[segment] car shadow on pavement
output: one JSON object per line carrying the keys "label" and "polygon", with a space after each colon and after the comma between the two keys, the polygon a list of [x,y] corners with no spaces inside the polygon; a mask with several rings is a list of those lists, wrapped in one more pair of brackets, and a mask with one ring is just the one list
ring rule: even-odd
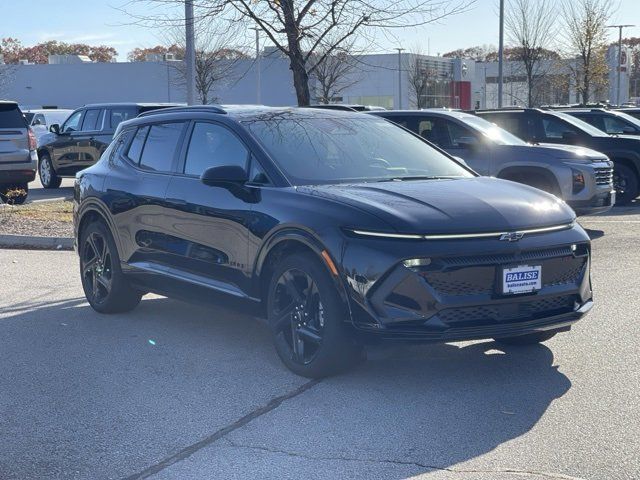
{"label": "car shadow on pavement", "polygon": [[[10,478],[37,478],[50,471],[78,471],[77,478],[119,477],[137,472],[177,450],[190,446],[307,381],[290,373],[277,359],[266,327],[255,319],[218,308],[196,307],[163,298],[148,298],[134,311],[126,315],[101,316],[75,299],[52,306],[42,306],[0,319],[0,338],[10,338],[0,353],[0,391],[8,392],[0,402],[0,409],[9,420],[0,431],[0,459],[12,459],[13,464],[0,460],[0,471]],[[369,359],[350,372],[324,380],[211,445],[211,449],[240,444],[243,448],[285,452],[280,461],[286,462],[289,454],[326,459],[338,458],[377,462],[401,462],[404,466],[394,474],[397,478],[452,466],[481,455],[530,431],[553,401],[568,392],[572,382],[554,366],[552,350],[542,345],[513,349],[486,342],[480,343],[376,347],[370,350]],[[259,468],[260,459],[250,451],[238,450],[234,455],[248,454],[247,469]]]}

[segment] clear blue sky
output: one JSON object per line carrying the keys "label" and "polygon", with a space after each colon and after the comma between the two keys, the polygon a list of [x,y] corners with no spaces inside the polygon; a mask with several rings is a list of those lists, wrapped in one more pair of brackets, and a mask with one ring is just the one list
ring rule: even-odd
{"label": "clear blue sky", "polygon": [[[159,43],[162,35],[152,29],[131,24],[135,21],[122,12],[121,8],[142,14],[147,6],[124,0],[0,0],[0,37],[18,37],[26,46],[48,40],[112,45],[119,51],[119,60],[124,61],[128,52],[138,46],[152,46]],[[449,17],[437,24],[427,25],[414,30],[404,32],[397,38],[380,39],[376,51],[390,51],[400,44],[410,50],[419,44],[425,54],[429,42],[431,55],[474,45],[496,44],[498,24],[496,9],[497,0],[477,0],[472,10],[454,17]],[[611,21],[635,24],[639,27],[627,30],[627,35],[640,36],[640,6],[640,0],[621,0],[619,9]]]}

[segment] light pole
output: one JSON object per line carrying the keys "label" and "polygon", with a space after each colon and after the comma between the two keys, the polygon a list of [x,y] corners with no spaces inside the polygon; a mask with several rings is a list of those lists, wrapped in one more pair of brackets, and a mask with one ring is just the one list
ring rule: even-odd
{"label": "light pole", "polygon": [[499,41],[498,62],[499,60],[498,69],[498,107],[501,108],[503,107],[503,68],[504,46],[504,0],[500,0],[499,27]]}
{"label": "light pole", "polygon": [[256,62],[257,74],[256,72],[257,80],[257,103],[259,106],[262,102],[261,97],[261,57],[260,46],[259,42],[260,38],[259,33],[260,29],[257,27],[250,27],[250,29],[255,31],[256,53]]}
{"label": "light pole", "polygon": [[186,83],[187,103],[189,105],[195,105],[195,74],[196,70],[195,59],[195,43],[194,20],[193,0],[185,0],[185,31],[186,35],[185,50]]}
{"label": "light pole", "polygon": [[402,51],[406,50],[403,48],[395,48],[398,52],[398,94],[399,98],[398,99],[398,110],[402,110]]}
{"label": "light pole", "polygon": [[619,106],[620,104],[621,77],[622,57],[622,32],[624,28],[630,27],[634,27],[636,25],[625,24],[627,25],[611,25],[606,28],[619,28],[618,54],[617,77],[616,104]]}

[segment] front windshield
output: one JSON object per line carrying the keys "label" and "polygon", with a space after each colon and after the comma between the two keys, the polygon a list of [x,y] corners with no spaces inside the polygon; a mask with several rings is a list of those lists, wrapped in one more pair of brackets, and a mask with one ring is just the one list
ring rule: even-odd
{"label": "front windshield", "polygon": [[587,133],[592,136],[609,136],[599,129],[593,126],[588,123],[573,116],[563,112],[557,112],[557,111],[553,113],[575,127]]}
{"label": "front windshield", "polygon": [[373,117],[347,115],[343,117],[314,115],[307,116],[291,112],[278,112],[261,115],[242,122],[264,147],[293,185],[327,184],[419,179],[437,177],[470,177],[474,175],[417,137],[387,121]]}
{"label": "front windshield", "polygon": [[500,145],[526,145],[527,143],[509,132],[486,120],[476,116],[470,115],[461,117],[459,119],[469,126],[482,134],[491,141]]}

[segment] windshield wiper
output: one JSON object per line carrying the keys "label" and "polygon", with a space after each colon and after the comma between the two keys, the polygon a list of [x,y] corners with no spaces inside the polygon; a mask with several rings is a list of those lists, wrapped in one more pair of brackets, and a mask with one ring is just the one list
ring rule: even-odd
{"label": "windshield wiper", "polygon": [[430,180],[447,179],[458,178],[454,176],[435,176],[419,175],[417,176],[408,176],[394,177],[377,180],[377,182],[393,182],[419,180]]}

